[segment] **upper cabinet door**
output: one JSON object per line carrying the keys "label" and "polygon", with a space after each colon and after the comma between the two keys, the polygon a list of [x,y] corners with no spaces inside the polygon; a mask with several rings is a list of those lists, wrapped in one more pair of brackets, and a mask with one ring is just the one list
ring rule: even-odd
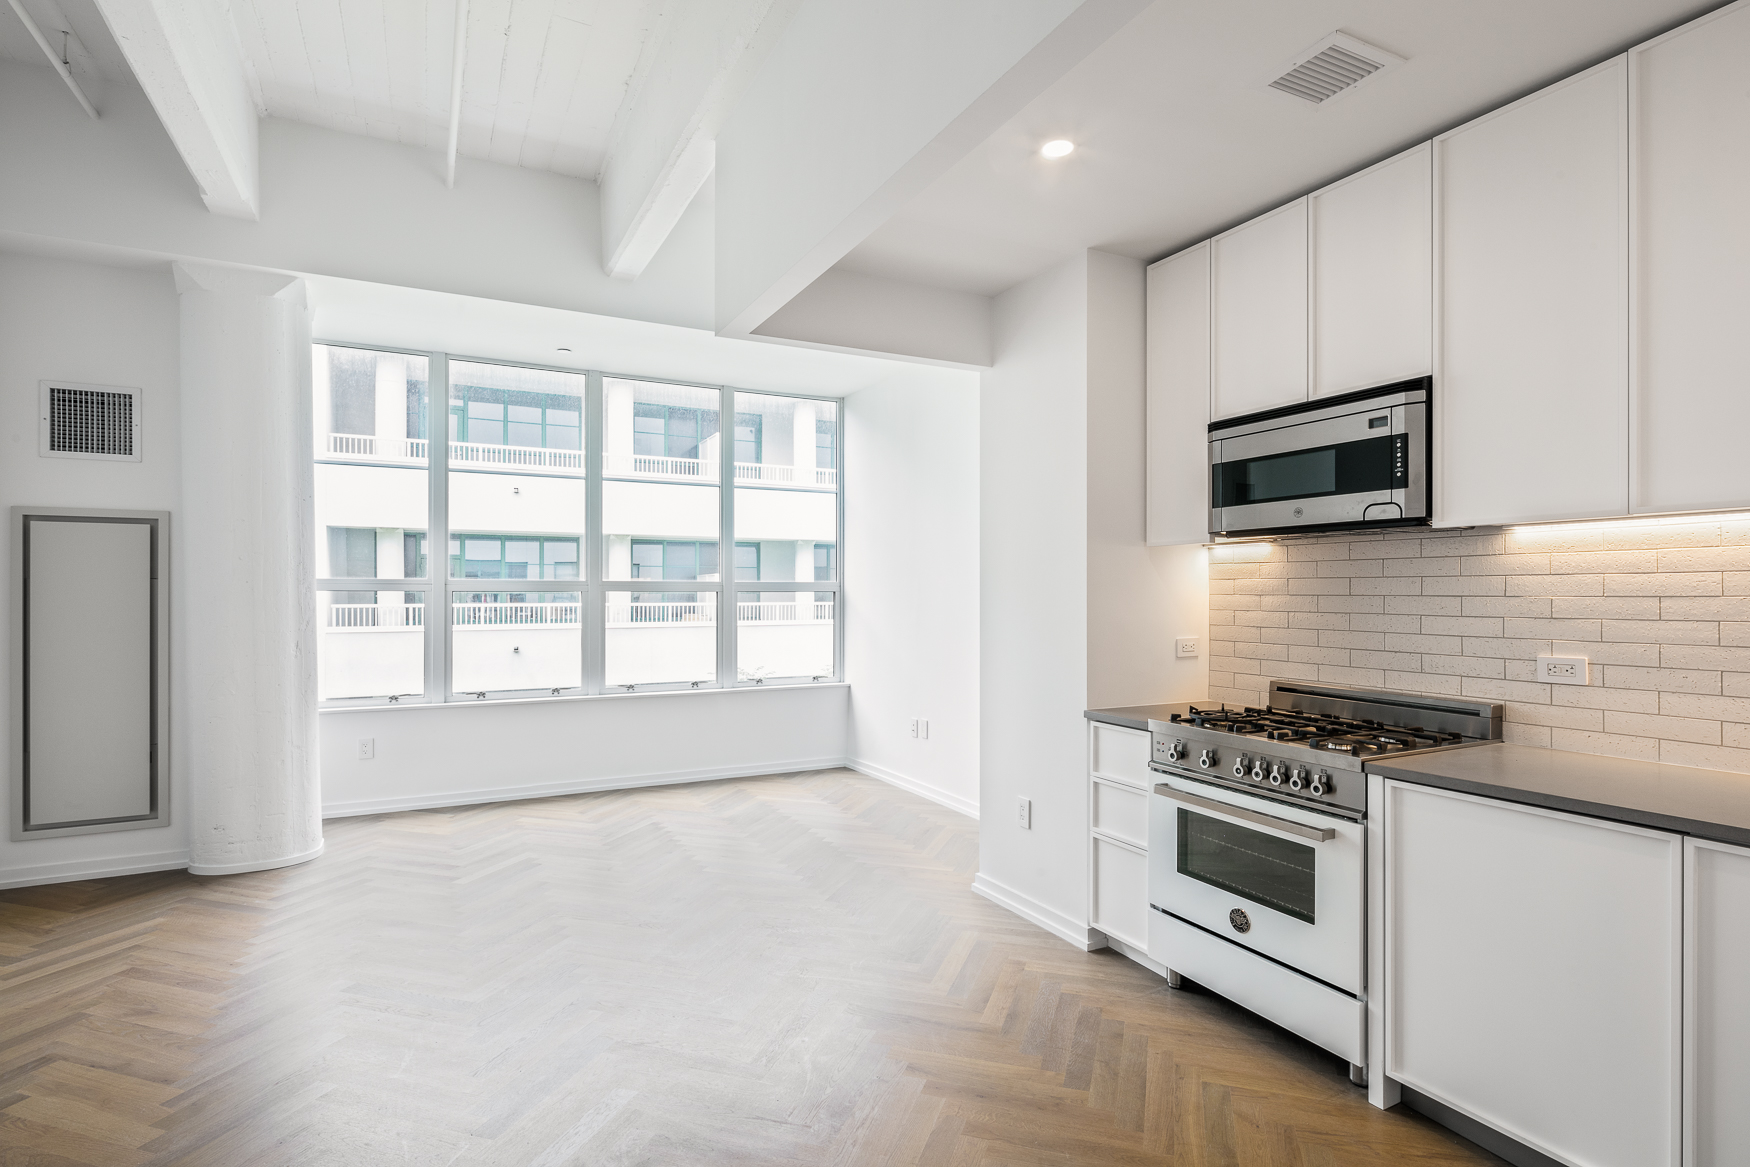
{"label": "upper cabinet door", "polygon": [[1316,397],[1429,375],[1432,367],[1432,148],[1426,143],[1311,196],[1309,213],[1312,242],[1312,395]]}
{"label": "upper cabinet door", "polygon": [[1438,138],[1435,143],[1437,275],[1441,328],[1435,389],[1436,525],[1475,525],[1622,515],[1628,505],[1627,391],[1627,65],[1621,56]]}
{"label": "upper cabinet door", "polygon": [[1750,506],[1750,477],[1744,470],[1744,438],[1750,431],[1750,347],[1744,339],[1750,318],[1750,6],[1738,5],[1703,18],[1629,53],[1636,277],[1633,407],[1632,507],[1640,513]]}
{"label": "upper cabinet door", "polygon": [[1202,543],[1208,540],[1208,431],[1210,391],[1210,244],[1204,243],[1151,265],[1147,278],[1147,487],[1146,542],[1151,545]]}
{"label": "upper cabinet door", "polygon": [[1305,401],[1308,385],[1307,199],[1301,199],[1212,240],[1212,417],[1223,418]]}

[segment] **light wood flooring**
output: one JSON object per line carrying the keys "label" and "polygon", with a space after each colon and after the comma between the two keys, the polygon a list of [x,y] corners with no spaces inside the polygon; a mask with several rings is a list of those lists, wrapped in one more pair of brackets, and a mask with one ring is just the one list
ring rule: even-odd
{"label": "light wood flooring", "polygon": [[205,879],[174,872],[0,892],[0,1165],[242,1167],[896,1164],[937,1167],[1104,1164],[1457,1166],[1501,1162],[1412,1114],[1372,1110],[1336,1060],[1203,991],[1179,991],[1113,952],[1082,953],[969,891],[978,845],[971,820],[848,770],[830,771],[332,821],[321,860],[279,871]]}

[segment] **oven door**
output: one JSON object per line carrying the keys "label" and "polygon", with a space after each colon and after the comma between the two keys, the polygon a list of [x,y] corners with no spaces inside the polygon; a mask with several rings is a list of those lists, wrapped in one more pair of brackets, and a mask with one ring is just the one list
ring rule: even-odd
{"label": "oven door", "polygon": [[1363,985],[1364,867],[1364,824],[1174,776],[1156,786],[1150,800],[1149,899],[1154,907],[1358,997]]}
{"label": "oven door", "polygon": [[1419,521],[1427,518],[1425,461],[1425,403],[1414,402],[1231,436],[1211,435],[1211,532],[1230,535],[1333,525]]}

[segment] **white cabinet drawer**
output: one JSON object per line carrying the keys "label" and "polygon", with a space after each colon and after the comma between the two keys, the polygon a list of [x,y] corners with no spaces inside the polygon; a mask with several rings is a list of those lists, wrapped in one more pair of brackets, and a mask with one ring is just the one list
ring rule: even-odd
{"label": "white cabinet drawer", "polygon": [[1149,795],[1129,786],[1094,780],[1091,785],[1091,821],[1094,830],[1146,848],[1148,840],[1148,801]]}
{"label": "white cabinet drawer", "polygon": [[1147,732],[1090,721],[1090,771],[1097,776],[1145,788],[1152,787],[1153,778],[1147,764],[1150,756],[1150,738]]}
{"label": "white cabinet drawer", "polygon": [[1147,944],[1147,858],[1141,851],[1096,836],[1092,841],[1093,865],[1092,924],[1096,929],[1144,951]]}

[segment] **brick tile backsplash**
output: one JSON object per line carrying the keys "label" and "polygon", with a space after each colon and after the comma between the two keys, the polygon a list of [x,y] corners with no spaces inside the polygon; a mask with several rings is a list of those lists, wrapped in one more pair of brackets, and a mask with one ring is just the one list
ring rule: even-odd
{"label": "brick tile backsplash", "polygon": [[[1750,773],[1750,521],[1732,520],[1462,531],[1400,531],[1226,544],[1211,548],[1210,697],[1232,703],[1262,704],[1272,678],[1494,701],[1504,705],[1505,740],[1519,744]],[[1558,686],[1535,681],[1534,658],[1549,653],[1586,656],[1591,662],[1589,686]]]}

